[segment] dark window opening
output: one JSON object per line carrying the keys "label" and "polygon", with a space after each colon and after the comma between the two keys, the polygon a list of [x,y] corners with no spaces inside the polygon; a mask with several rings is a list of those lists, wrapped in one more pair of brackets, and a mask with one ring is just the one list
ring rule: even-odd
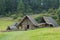
{"label": "dark window opening", "polygon": [[29,25],[27,25],[27,29],[29,29]]}

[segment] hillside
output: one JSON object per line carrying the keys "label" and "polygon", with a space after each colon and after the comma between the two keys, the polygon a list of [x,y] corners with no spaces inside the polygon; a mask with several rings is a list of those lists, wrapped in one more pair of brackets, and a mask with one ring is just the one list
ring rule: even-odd
{"label": "hillside", "polygon": [[[10,31],[10,32],[2,32],[2,31],[6,31],[7,27],[10,27],[11,26],[12,30],[13,28],[16,28],[16,25],[18,25],[19,23],[14,26],[11,26],[11,25],[14,25],[15,23],[20,22],[22,18],[23,19],[24,16],[28,15],[28,16],[30,16],[35,19],[38,23],[41,23],[41,20],[40,20],[43,16],[47,16],[47,17],[49,16],[49,17],[52,17],[60,25],[60,0],[0,0],[0,40],[60,40],[60,27],[46,27],[46,28],[38,28],[33,30],[27,30],[27,31]],[[32,27],[33,25],[32,26],[30,25],[29,24],[36,24],[36,23],[33,23],[34,21],[32,20],[33,22],[31,22],[30,20],[26,21],[25,24],[28,24],[28,25],[26,25],[24,26],[24,20],[23,23],[20,24],[23,24],[23,27],[20,27],[23,28],[24,27],[25,28],[29,29],[29,26],[31,26],[33,29],[34,27]],[[48,22],[49,23],[49,26],[51,26],[51,24],[50,24],[51,22]],[[54,24],[52,23],[53,26],[55,24],[56,25],[55,23]],[[41,25],[45,25],[46,23]],[[50,19],[49,20],[47,19],[49,21]],[[10,28],[7,28],[10,29]],[[27,18],[27,17],[25,19]],[[25,27],[25,26],[27,26]],[[29,18],[28,18],[29,19]],[[29,22],[30,21],[30,22]],[[29,22],[29,23],[28,22]],[[31,22],[31,23],[30,22]],[[43,22],[42,22],[43,23]],[[36,26],[37,27],[37,26]]]}
{"label": "hillside", "polygon": [[56,28],[41,28],[33,30],[25,31],[20,31],[8,32],[0,32],[0,40],[60,40],[60,30],[59,32],[60,28],[60,27]]}
{"label": "hillside", "polygon": [[[60,40],[60,27],[55,27],[57,28],[39,28],[34,30],[22,31],[18,31],[6,32],[0,32],[0,40]],[[11,25],[17,21],[14,20],[6,20],[6,18],[4,19],[5,18],[1,18],[0,21],[0,30],[6,30],[7,26]],[[35,15],[30,15],[34,18],[40,17],[44,14],[37,14]],[[7,17],[7,19],[8,19],[8,18]]]}
{"label": "hillside", "polygon": [[[19,22],[20,22],[21,18],[22,20],[24,16],[23,17],[19,17],[16,19],[14,19],[10,17],[6,17],[0,18],[0,30],[6,30],[7,27],[14,24],[14,23]],[[29,15],[30,16],[35,19],[39,24],[40,22],[41,17],[45,16],[49,16],[56,20],[57,23],[60,24],[60,21],[58,21],[56,15],[53,15],[45,13],[46,14],[41,13],[41,14]]]}
{"label": "hillside", "polygon": [[[18,31],[6,32],[0,32],[0,36],[0,40],[60,40],[60,27],[55,27],[57,28],[39,28],[34,30],[22,31]],[[19,17],[18,18],[14,20],[12,18],[6,17],[2,17],[4,18],[0,18],[0,31],[2,30],[6,30],[7,27],[18,21],[21,21],[18,19],[22,19],[23,18]],[[40,13],[42,14],[29,15],[32,17],[36,19],[36,21],[40,22],[38,21],[41,21],[39,19],[43,16],[49,16],[53,17],[57,22],[56,17],[56,15],[53,15],[45,13],[46,14]],[[60,23],[59,20],[58,22]]]}

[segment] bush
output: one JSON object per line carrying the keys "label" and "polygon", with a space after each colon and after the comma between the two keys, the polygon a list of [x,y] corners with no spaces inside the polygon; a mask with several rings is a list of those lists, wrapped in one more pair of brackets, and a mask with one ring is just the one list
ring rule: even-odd
{"label": "bush", "polygon": [[34,19],[39,23],[42,21],[40,19],[43,17],[38,17]]}

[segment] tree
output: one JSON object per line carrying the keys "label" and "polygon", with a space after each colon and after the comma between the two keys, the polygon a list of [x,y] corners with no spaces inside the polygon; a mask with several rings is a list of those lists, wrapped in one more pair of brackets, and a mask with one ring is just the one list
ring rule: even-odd
{"label": "tree", "polygon": [[60,8],[58,10],[57,8],[56,16],[57,14],[57,19],[60,20]]}

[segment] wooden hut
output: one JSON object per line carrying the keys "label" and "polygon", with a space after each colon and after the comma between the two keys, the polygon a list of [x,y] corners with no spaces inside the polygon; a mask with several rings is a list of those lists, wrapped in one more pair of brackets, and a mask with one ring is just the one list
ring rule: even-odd
{"label": "wooden hut", "polygon": [[38,23],[31,17],[27,15],[27,16],[24,17],[19,24],[18,27],[20,27],[21,31],[22,30],[34,29],[38,27]]}
{"label": "wooden hut", "polygon": [[8,27],[7,30],[26,30],[33,29],[41,27],[50,27],[48,26],[52,27],[56,27],[59,26],[55,20],[51,17],[45,17],[45,16],[40,19],[41,21],[39,25],[32,17],[27,15],[27,16],[24,17],[21,21],[22,22],[16,23],[13,25]]}
{"label": "wooden hut", "polygon": [[42,17],[40,25],[42,26],[43,25],[47,27],[50,26],[51,27],[55,27],[59,26],[55,20],[51,17],[44,17],[46,16]]}

